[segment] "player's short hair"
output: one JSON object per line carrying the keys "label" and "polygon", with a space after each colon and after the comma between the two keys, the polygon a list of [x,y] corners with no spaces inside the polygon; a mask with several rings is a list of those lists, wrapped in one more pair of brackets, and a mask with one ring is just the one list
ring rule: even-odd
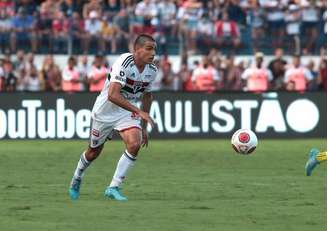
{"label": "player's short hair", "polygon": [[144,45],[146,41],[155,42],[155,40],[151,35],[145,34],[139,34],[134,43],[134,48],[135,50],[137,46],[142,46]]}

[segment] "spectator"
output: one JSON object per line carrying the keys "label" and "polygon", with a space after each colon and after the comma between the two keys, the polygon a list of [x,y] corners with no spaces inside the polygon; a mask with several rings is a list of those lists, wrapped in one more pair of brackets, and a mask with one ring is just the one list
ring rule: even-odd
{"label": "spectator", "polygon": [[326,93],[327,91],[327,58],[326,56],[322,56],[320,62],[319,71],[318,84],[321,90],[322,88]]}
{"label": "spectator", "polygon": [[42,89],[44,89],[48,91],[56,92],[61,90],[61,85],[62,81],[61,72],[59,68],[55,63],[53,57],[54,56],[48,55],[48,56],[47,55],[43,61],[43,63],[42,68],[40,72],[40,78],[42,82],[43,86]]}
{"label": "spectator", "polygon": [[26,71],[25,70],[26,67],[25,54],[24,50],[18,50],[16,53],[16,59],[13,63],[14,70],[15,74],[16,74],[22,70]]}
{"label": "spectator", "polygon": [[86,55],[84,55],[80,57],[80,61],[78,65],[78,69],[80,74],[80,78],[82,87],[82,89],[80,90],[85,91],[89,90],[88,79],[88,75],[90,72],[91,68],[88,62],[88,56]]}
{"label": "spectator", "polygon": [[79,48],[82,47],[82,51],[85,53],[87,53],[88,48],[87,50],[86,37],[87,37],[85,31],[84,26],[85,28],[84,22],[80,17],[79,13],[77,12],[73,12],[73,14],[71,18],[69,20],[69,28],[70,38],[72,42],[74,49],[74,45],[77,44]]}
{"label": "spectator", "polygon": [[96,42],[97,44],[97,49],[101,51],[103,51],[103,46],[104,48],[103,42],[103,38],[101,33],[101,29],[102,23],[97,12],[98,11],[91,11],[89,17],[85,22],[85,29],[86,33],[85,38],[85,52],[88,52],[89,50],[89,45],[91,41],[92,40]]}
{"label": "spectator", "polygon": [[255,54],[255,66],[250,67],[245,70],[242,75],[242,79],[246,81],[246,86],[245,90],[247,91],[256,92],[263,92],[269,90],[270,86],[270,82],[273,79],[271,71],[268,69],[263,67],[263,53],[259,52]]}
{"label": "spectator", "polygon": [[2,0],[1,2],[0,0],[0,11],[4,11],[5,14],[9,16],[13,16],[15,13],[15,1],[6,0]]}
{"label": "spectator", "polygon": [[76,1],[70,0],[65,0],[61,1],[61,2],[59,6],[60,10],[65,16],[69,18],[72,17],[72,16],[74,12],[78,12],[79,10],[78,5],[77,7]]}
{"label": "spectator", "polygon": [[158,14],[158,9],[156,5],[150,0],[142,0],[136,5],[135,12],[137,19],[143,25],[156,25],[157,23],[155,20],[155,19]]}
{"label": "spectator", "polygon": [[215,25],[215,29],[217,37],[217,42],[220,47],[224,45],[232,46],[235,50],[236,49],[240,46],[241,42],[240,37],[240,31],[238,26],[236,22],[230,20],[227,12],[223,12],[222,19],[223,20],[218,20]]}
{"label": "spectator", "polygon": [[[210,48],[215,44],[214,25],[213,23],[208,16],[209,15],[204,14],[197,24],[197,39],[198,43],[197,44],[201,47]],[[204,51],[207,52],[208,54],[208,51]]]}
{"label": "spectator", "polygon": [[55,17],[52,22],[52,38],[54,42],[54,52],[57,52],[63,47],[67,44],[68,39],[68,35],[69,23],[64,13],[60,11],[59,11],[55,13]]}
{"label": "spectator", "polygon": [[15,74],[14,74],[12,62],[8,59],[4,59],[6,60],[3,60],[3,84],[2,82],[4,91],[11,92],[16,90],[17,80],[17,78]]}
{"label": "spectator", "polygon": [[[117,31],[116,30],[117,33],[116,38],[117,36],[118,45],[119,47],[119,45],[124,48],[127,48],[128,41],[130,40],[130,19],[126,9],[121,9],[118,14],[114,17],[113,22],[114,25]],[[123,45],[122,43],[123,41]]]}
{"label": "spectator", "polygon": [[25,42],[29,40],[33,52],[35,52],[37,48],[37,42],[36,35],[34,31],[34,24],[35,20],[33,16],[32,15],[28,15],[26,14],[26,10],[24,8],[20,8],[17,13],[17,15],[12,18],[12,32],[10,36],[11,49],[12,51],[16,51],[17,40],[19,43],[20,41]]}
{"label": "spectator", "polygon": [[308,84],[307,90],[312,91],[318,90],[319,87],[318,82],[319,74],[317,70],[316,69],[314,60],[310,59],[307,65],[308,70],[310,71],[313,77],[313,78]]}
{"label": "spectator", "polygon": [[299,6],[295,4],[290,4],[292,5],[289,5],[288,9],[285,15],[287,37],[289,41],[288,46],[289,44],[289,49],[290,53],[299,54],[301,54],[300,33],[300,29],[301,21],[300,22],[301,17],[301,13],[300,8]]}
{"label": "spectator", "polygon": [[273,76],[272,84],[273,88],[273,90],[282,90],[284,87],[284,77],[287,61],[283,58],[284,52],[282,48],[279,48],[275,49],[275,56],[273,60],[269,63],[268,67],[271,72]]}
{"label": "spectator", "polygon": [[166,54],[168,49],[167,43],[170,39],[175,38],[177,37],[178,25],[177,27],[176,18],[176,6],[173,1],[174,0],[164,0],[159,2],[158,7],[158,12],[157,16],[158,20],[158,25],[156,25],[158,29],[159,32],[158,36],[159,46],[159,52]]}
{"label": "spectator", "polygon": [[83,17],[84,19],[88,19],[90,16],[91,12],[96,12],[93,14],[95,14],[100,17],[102,16],[102,7],[99,0],[89,0],[89,2],[85,4],[84,3],[83,10]]}
{"label": "spectator", "polygon": [[307,55],[306,54],[314,52],[315,46],[315,42],[317,38],[318,34],[319,13],[319,11],[317,7],[316,6],[316,1],[314,0],[310,0],[308,1],[303,1],[302,20],[302,29],[305,35],[304,38],[304,42],[303,40],[304,45],[303,54]]}
{"label": "spectator", "polygon": [[289,91],[296,91],[296,85],[295,81],[291,81],[287,82],[286,86],[286,90]]}
{"label": "spectator", "polygon": [[117,15],[121,8],[120,7],[120,2],[117,0],[107,0],[106,2],[105,0],[104,14],[108,17],[106,18],[110,21],[113,21],[114,16]]}
{"label": "spectator", "polygon": [[226,79],[225,88],[227,90],[238,91],[242,91],[243,87],[243,82],[241,78],[242,74],[244,70],[244,63],[241,59],[241,61],[239,61],[238,65],[236,65],[234,64],[234,60],[231,60],[231,62],[229,66],[228,67],[228,71]]}
{"label": "spectator", "polygon": [[35,67],[31,67],[33,68],[30,68],[27,74],[27,75],[24,80],[26,86],[26,90],[35,92],[36,91],[40,91],[41,89],[41,80],[39,78],[37,70]]}
{"label": "spectator", "polygon": [[177,17],[180,23],[179,25],[180,29],[180,32],[183,38],[182,42],[185,42],[185,47],[188,51],[188,52],[192,54],[196,53],[196,42],[197,28],[197,24],[203,13],[202,3],[197,0],[187,0],[182,3],[182,4],[179,9],[177,15]]}
{"label": "spectator", "polygon": [[241,1],[239,0],[231,0],[227,2],[226,6],[228,15],[230,20],[234,21],[239,24],[242,25],[246,25],[246,14],[242,8],[241,5]]}
{"label": "spectator", "polygon": [[26,63],[25,68],[28,73],[30,69],[35,67],[36,68],[34,61],[34,54],[31,52],[30,51],[27,55],[26,59]]}
{"label": "spectator", "polygon": [[4,53],[7,52],[7,48],[10,35],[11,23],[10,17],[9,15],[4,8],[0,8],[0,52]]}
{"label": "spectator", "polygon": [[3,64],[3,59],[0,59],[0,92],[4,91],[4,81],[5,83],[4,79],[4,75]]}
{"label": "spectator", "polygon": [[164,56],[161,60],[158,75],[162,77],[160,77],[161,81],[161,90],[172,90],[177,91],[179,88],[180,83],[179,82],[179,78],[173,73],[171,64],[166,56]]}
{"label": "spectator", "polygon": [[[107,18],[109,17],[104,16],[102,19],[102,22],[101,31],[104,42],[103,41],[103,46],[102,50],[110,51],[113,55],[114,54],[117,52],[117,35],[118,35],[116,26],[112,23],[111,19]],[[107,43],[110,43],[110,49],[107,49]]]}
{"label": "spectator", "polygon": [[264,10],[260,5],[258,1],[252,1],[252,2],[248,7],[249,24],[251,28],[252,36],[253,53],[257,52],[262,44],[261,44],[264,37],[265,14]]}
{"label": "spectator", "polygon": [[303,92],[307,90],[307,85],[313,78],[313,77],[310,71],[306,68],[302,66],[301,65],[301,60],[300,56],[295,55],[293,58],[293,63],[287,70],[285,74],[285,78],[284,81],[286,85],[291,81],[295,82],[295,90],[298,91]]}
{"label": "spectator", "polygon": [[55,17],[57,12],[60,11],[59,2],[55,0],[46,0],[41,4],[40,9],[40,14],[38,15],[37,26],[38,36],[42,45],[42,48],[45,47],[44,43],[48,44],[47,45],[48,52],[52,52],[53,47],[52,40],[52,21]]}
{"label": "spectator", "polygon": [[19,1],[14,1],[16,2],[15,7],[15,11],[17,12],[19,8],[23,7],[26,11],[27,16],[28,15],[32,15],[38,10],[38,6],[36,2],[37,1],[31,0],[17,0]]}
{"label": "spectator", "polygon": [[179,77],[181,84],[182,82],[182,90],[185,91],[189,92],[190,91],[194,91],[194,89],[192,81],[192,74],[190,70],[188,69],[188,65],[186,63],[182,63],[179,72],[177,73],[178,79]]}
{"label": "spectator", "polygon": [[193,71],[192,76],[192,80],[195,90],[200,91],[213,92],[217,90],[219,85],[219,80],[220,82],[221,78],[218,73],[218,72],[211,64],[207,56],[203,56],[202,63]]}
{"label": "spectator", "polygon": [[71,56],[68,60],[68,64],[67,67],[64,68],[62,75],[62,90],[66,92],[78,92],[82,90],[81,82],[80,78],[80,74],[77,68],[76,67],[76,60],[75,58]]}
{"label": "spectator", "polygon": [[285,28],[284,13],[285,2],[280,0],[264,0],[259,3],[263,2],[261,6],[265,8],[267,12],[268,31],[270,34],[271,39],[273,48],[278,48],[283,46],[283,40]]}
{"label": "spectator", "polygon": [[108,71],[104,64],[104,60],[102,56],[98,55],[96,55],[92,66],[89,74],[88,75],[89,91],[92,92],[100,92],[102,89],[106,79]]}

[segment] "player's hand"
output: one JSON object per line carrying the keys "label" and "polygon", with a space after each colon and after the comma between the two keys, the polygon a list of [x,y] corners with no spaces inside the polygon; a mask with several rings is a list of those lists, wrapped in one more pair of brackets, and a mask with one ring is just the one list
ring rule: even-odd
{"label": "player's hand", "polygon": [[154,126],[154,122],[153,120],[149,115],[149,114],[143,111],[139,111],[138,114],[139,116],[149,124],[150,124],[153,129],[155,125]]}
{"label": "player's hand", "polygon": [[146,128],[142,129],[142,144],[141,142],[142,147],[148,147],[148,133]]}

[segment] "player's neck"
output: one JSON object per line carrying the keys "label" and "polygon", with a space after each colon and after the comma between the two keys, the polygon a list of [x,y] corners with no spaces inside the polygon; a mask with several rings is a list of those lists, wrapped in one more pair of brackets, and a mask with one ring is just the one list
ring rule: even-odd
{"label": "player's neck", "polygon": [[139,61],[135,59],[134,61],[137,68],[140,74],[141,73],[142,73],[146,65],[147,64],[141,61]]}

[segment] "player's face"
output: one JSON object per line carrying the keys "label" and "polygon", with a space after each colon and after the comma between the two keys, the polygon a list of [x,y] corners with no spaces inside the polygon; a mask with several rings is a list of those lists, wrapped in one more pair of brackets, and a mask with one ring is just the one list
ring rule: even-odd
{"label": "player's face", "polygon": [[144,45],[138,49],[138,54],[139,52],[141,58],[144,63],[152,63],[155,56],[156,51],[156,43],[151,41],[146,41]]}

